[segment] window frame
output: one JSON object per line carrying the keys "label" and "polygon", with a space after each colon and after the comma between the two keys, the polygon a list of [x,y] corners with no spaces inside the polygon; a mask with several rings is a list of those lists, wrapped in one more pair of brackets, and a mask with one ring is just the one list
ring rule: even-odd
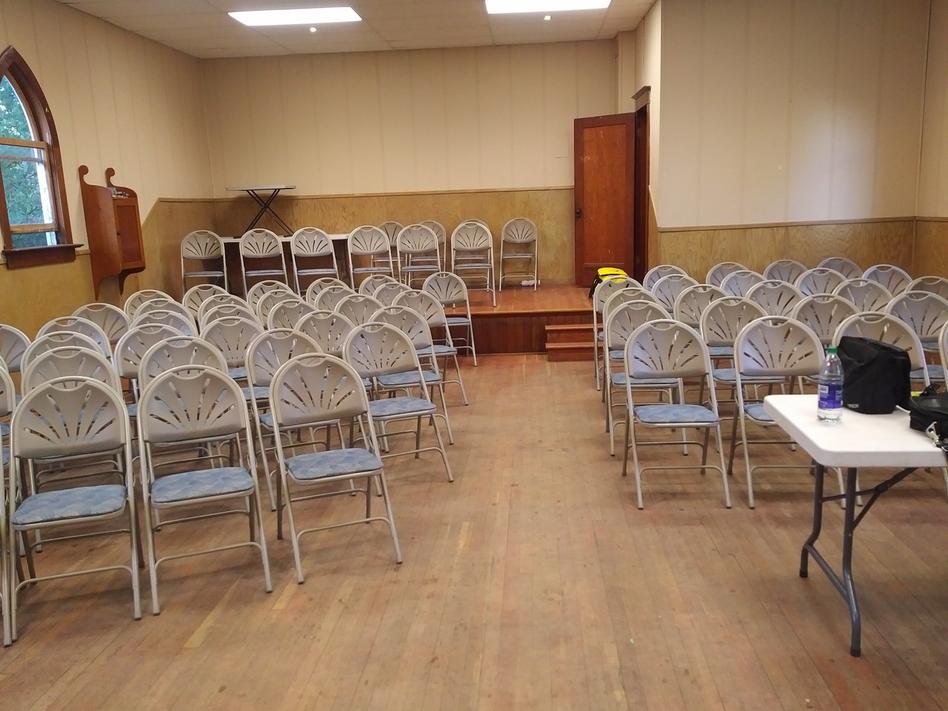
{"label": "window frame", "polygon": [[12,239],[16,229],[10,225],[5,192],[0,174],[0,231],[3,241],[2,253],[8,269],[74,261],[76,249],[80,246],[73,243],[66,197],[66,190],[58,136],[50,107],[39,83],[29,66],[13,46],[8,46],[0,55],[0,76],[8,79],[22,102],[27,118],[39,140],[27,141],[5,138],[3,143],[41,149],[46,152],[45,164],[48,174],[52,212],[55,222],[44,225],[33,226],[56,232],[58,244],[29,247],[15,247]]}

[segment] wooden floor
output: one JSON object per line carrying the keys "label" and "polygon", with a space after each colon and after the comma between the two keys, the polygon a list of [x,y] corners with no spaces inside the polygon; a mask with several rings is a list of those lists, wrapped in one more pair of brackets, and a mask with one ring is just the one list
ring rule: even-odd
{"label": "wooden floor", "polygon": [[[464,371],[473,405],[452,407],[457,444],[449,450],[457,482],[447,483],[435,457],[403,460],[388,467],[405,562],[396,567],[383,527],[360,526],[304,539],[305,585],[294,583],[289,544],[270,538],[275,591],[265,595],[258,562],[248,550],[169,564],[161,580],[162,615],[133,622],[123,576],[109,574],[41,585],[23,595],[20,641],[0,653],[0,696],[4,710],[34,708],[199,709],[646,709],[948,709],[948,507],[940,474],[917,473],[880,501],[857,533],[856,572],[865,617],[862,659],[848,656],[848,621],[841,598],[817,570],[808,581],[797,577],[800,546],[809,528],[811,479],[804,470],[759,475],[756,511],[746,509],[741,469],[733,480],[734,509],[723,509],[720,478],[686,471],[648,475],[645,511],[635,510],[633,480],[620,478],[620,460],[609,458],[589,363],[548,363],[540,356],[493,356]],[[41,570],[114,560],[126,552],[121,543],[83,541],[49,547],[37,557]],[[177,545],[197,546],[245,535],[245,523],[234,519],[161,532],[165,551]],[[340,517],[357,511],[361,500],[346,498],[329,505],[310,503],[300,516]],[[822,541],[829,558],[838,561],[841,511],[831,505]],[[804,460],[780,446],[775,457]]]}

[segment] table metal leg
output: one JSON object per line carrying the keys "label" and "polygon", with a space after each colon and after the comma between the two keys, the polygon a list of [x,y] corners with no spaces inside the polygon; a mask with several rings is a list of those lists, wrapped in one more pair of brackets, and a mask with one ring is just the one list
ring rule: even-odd
{"label": "table metal leg", "polygon": [[852,574],[852,554],[855,523],[856,483],[858,472],[856,468],[848,468],[845,489],[845,498],[844,529],[842,563],[843,583],[845,595],[849,609],[851,624],[851,656],[858,657],[861,653],[861,617]]}
{"label": "table metal leg", "polygon": [[799,573],[802,578],[808,577],[808,563],[809,553],[815,549],[813,547],[821,532],[822,524],[824,480],[825,467],[818,463],[814,463],[814,503],[813,526],[812,530],[802,549]]}
{"label": "table metal leg", "polygon": [[248,191],[246,192],[260,207],[260,208],[248,226],[246,231],[253,229],[268,211],[271,215],[287,234],[291,234],[293,231],[281,217],[273,210],[271,206],[273,202],[279,194],[281,190],[273,190],[267,198],[263,198],[255,191]]}

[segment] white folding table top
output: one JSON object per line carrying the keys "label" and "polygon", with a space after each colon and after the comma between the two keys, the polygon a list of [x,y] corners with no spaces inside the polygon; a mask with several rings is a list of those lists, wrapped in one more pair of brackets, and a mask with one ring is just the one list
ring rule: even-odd
{"label": "white folding table top", "polygon": [[877,467],[894,468],[946,467],[946,456],[924,433],[909,429],[909,413],[899,410],[887,415],[866,415],[844,409],[840,423],[828,423],[817,420],[817,395],[769,395],[764,400],[765,410],[786,433],[817,462],[825,466],[863,468]]}
{"label": "white folding table top", "polygon": [[224,189],[228,191],[241,192],[272,191],[276,190],[280,191],[285,190],[291,190],[297,187],[294,185],[273,184],[269,185],[261,185],[233,186],[227,187]]}

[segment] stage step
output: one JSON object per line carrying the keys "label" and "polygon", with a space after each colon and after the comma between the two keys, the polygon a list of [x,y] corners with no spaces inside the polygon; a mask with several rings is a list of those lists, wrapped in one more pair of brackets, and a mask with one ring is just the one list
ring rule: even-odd
{"label": "stage step", "polygon": [[551,362],[580,361],[585,361],[592,360],[593,354],[592,349],[593,345],[591,340],[587,342],[555,343],[546,343],[547,360]]}
{"label": "stage step", "polygon": [[552,344],[562,344],[571,343],[573,344],[581,342],[592,341],[592,323],[579,323],[575,324],[558,324],[545,326],[545,341],[547,345]]}

